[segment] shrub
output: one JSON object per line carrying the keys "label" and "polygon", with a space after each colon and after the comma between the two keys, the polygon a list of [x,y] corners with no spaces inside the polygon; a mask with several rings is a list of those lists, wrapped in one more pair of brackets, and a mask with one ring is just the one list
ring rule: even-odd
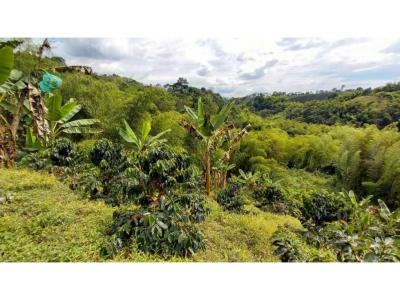
{"label": "shrub", "polygon": [[330,223],[318,232],[311,235],[315,239],[323,240],[325,246],[331,248],[337,255],[339,261],[358,261],[393,262],[400,261],[400,241],[398,238],[400,235],[400,209],[391,212],[384,202],[378,199],[379,207],[368,206],[372,197],[368,197],[358,202],[354,194],[351,191],[348,195],[352,205],[352,213],[348,222],[338,221]]}
{"label": "shrub", "polygon": [[152,206],[133,209],[130,207],[122,207],[114,213],[113,218],[114,221],[110,233],[114,235],[115,239],[113,248],[104,248],[102,253],[108,256],[112,256],[121,248],[125,246],[129,246],[133,238],[134,238],[140,250],[154,254],[163,255],[167,255],[188,256],[201,249],[205,248],[204,240],[202,235],[198,230],[195,223],[204,220],[206,210],[203,205],[204,197],[197,195],[186,196],[170,197],[161,196],[158,202]]}
{"label": "shrub", "polygon": [[330,222],[342,219],[347,220],[350,212],[348,207],[344,201],[341,196],[322,190],[311,193],[311,195],[304,199],[301,209],[302,216],[304,220],[310,220],[317,225],[322,225],[323,223]]}
{"label": "shrub", "polygon": [[287,226],[280,226],[278,230],[275,233],[272,238],[272,242],[275,249],[274,254],[279,257],[282,262],[332,262],[336,261],[334,254],[328,250],[320,249],[307,244],[303,239],[301,235],[301,231]]}
{"label": "shrub", "polygon": [[299,214],[296,203],[290,199],[289,200],[288,193],[281,187],[275,183],[269,183],[261,186],[253,191],[252,195],[255,200],[255,206],[265,211],[270,211],[276,213],[282,213],[292,215],[298,217]]}
{"label": "shrub", "polygon": [[51,162],[43,153],[37,152],[35,153],[27,154],[18,162],[18,166],[24,167],[28,167],[32,169],[37,171],[39,170],[50,169],[51,167]]}
{"label": "shrub", "polygon": [[224,209],[229,211],[238,212],[242,211],[244,205],[246,201],[244,196],[242,192],[242,185],[238,183],[234,183],[227,185],[229,186],[217,193],[216,200]]}
{"label": "shrub", "polygon": [[[90,195],[91,199],[103,198],[111,204],[117,204],[123,195],[118,195],[118,184],[120,185],[124,184],[127,178],[125,176],[125,171],[129,164],[128,159],[124,152],[120,144],[116,144],[107,139],[102,139],[95,142],[93,147],[88,155],[91,162],[93,164],[91,168],[87,168],[81,172],[80,177],[77,181],[78,189]],[[115,197],[115,200],[111,199]]]}
{"label": "shrub", "polygon": [[78,149],[82,152],[86,154],[89,154],[94,147],[97,140],[91,139],[85,139],[81,141],[77,144]]}
{"label": "shrub", "polygon": [[34,153],[29,154],[23,157],[19,163],[20,166],[26,166],[35,170],[42,170],[47,169],[51,170],[52,166],[56,166],[62,168],[75,166],[83,162],[83,155],[77,149],[73,142],[66,138],[58,138],[51,143],[48,149]]}
{"label": "shrub", "polygon": [[203,221],[208,211],[204,205],[205,196],[199,192],[200,180],[198,181],[199,171],[190,166],[186,156],[172,151],[170,147],[164,146],[157,148],[151,148],[137,155],[132,165],[121,174],[114,176],[110,183],[110,193],[108,197],[112,203],[119,205],[133,202],[138,207],[133,209],[124,205],[113,215],[114,222],[110,233],[116,238],[113,248],[105,248],[104,253],[109,256],[117,252],[120,248],[129,246],[132,240],[136,241],[138,248],[143,251],[161,255],[172,255],[187,256],[192,254],[196,251],[205,247],[203,239],[195,224]]}
{"label": "shrub", "polygon": [[49,150],[49,157],[53,165],[58,166],[70,166],[79,161],[80,155],[75,145],[69,139],[65,138],[59,138],[51,143]]}
{"label": "shrub", "polygon": [[103,139],[96,141],[93,148],[90,152],[90,159],[93,164],[101,168],[110,170],[117,171],[126,164],[127,160],[126,156],[123,152],[122,145],[120,144],[116,144],[107,139]]}

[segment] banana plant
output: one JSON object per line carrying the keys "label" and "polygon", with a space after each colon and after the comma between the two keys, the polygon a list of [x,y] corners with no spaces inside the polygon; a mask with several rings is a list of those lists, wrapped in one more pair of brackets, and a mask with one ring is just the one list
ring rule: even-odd
{"label": "banana plant", "polygon": [[161,139],[162,136],[171,131],[171,128],[161,132],[154,136],[150,136],[149,134],[151,130],[151,119],[147,119],[142,125],[140,137],[137,136],[126,121],[127,120],[123,120],[125,128],[124,129],[120,128],[119,131],[120,136],[127,142],[134,145],[136,152],[140,153],[149,148],[154,147],[158,145],[167,141],[166,139]]}
{"label": "banana plant", "polygon": [[185,106],[186,111],[190,117],[192,122],[189,122],[183,119],[179,122],[189,133],[193,137],[201,141],[204,145],[203,162],[205,185],[207,195],[210,195],[211,191],[211,153],[221,139],[233,126],[225,124],[227,118],[233,105],[233,102],[228,103],[222,108],[218,114],[211,116],[209,114],[205,114],[201,97],[199,97],[198,101],[197,114],[189,107]]}
{"label": "banana plant", "polygon": [[[11,131],[11,127],[7,121],[1,113],[0,116],[0,166],[4,166],[8,167],[12,166],[12,163],[16,156],[16,144],[15,140]],[[0,46],[0,86],[4,84],[9,77],[11,73],[14,63],[14,59],[13,48],[7,45],[5,47],[2,43]],[[5,95],[4,93],[0,91],[0,103],[1,103]],[[2,124],[4,121],[4,125]]]}
{"label": "banana plant", "polygon": [[0,48],[0,85],[2,85],[8,78],[9,77],[13,67],[14,63],[14,59],[13,48],[9,46],[5,46]]}
{"label": "banana plant", "polygon": [[72,98],[66,103],[63,106],[61,94],[57,91],[57,92],[50,94],[46,94],[45,100],[46,106],[48,110],[46,115],[46,119],[50,122],[50,127],[51,133],[49,138],[53,140],[61,134],[92,134],[102,132],[97,128],[91,127],[100,123],[100,121],[96,119],[83,119],[71,120],[82,108],[80,104],[78,104],[76,100]]}
{"label": "banana plant", "polygon": [[43,148],[42,144],[41,144],[39,139],[34,135],[32,127],[29,127],[25,135],[25,144],[23,148],[26,151],[31,152],[35,152]]}
{"label": "banana plant", "polygon": [[239,176],[237,177],[237,181],[241,183],[246,184],[252,187],[253,189],[257,184],[261,177],[261,174],[258,172],[254,172],[256,173],[249,172],[245,173],[242,169],[239,169]]}

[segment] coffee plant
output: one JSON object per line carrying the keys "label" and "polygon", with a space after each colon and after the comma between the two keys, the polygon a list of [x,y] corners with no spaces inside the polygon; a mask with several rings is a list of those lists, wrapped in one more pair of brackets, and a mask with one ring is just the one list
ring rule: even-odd
{"label": "coffee plant", "polygon": [[322,190],[322,191],[313,192],[312,194],[303,200],[303,205],[300,209],[304,220],[310,220],[317,225],[322,225],[323,223],[330,222],[342,219],[344,220],[348,219],[350,211],[349,208],[340,196]]}
{"label": "coffee plant", "polygon": [[76,145],[66,138],[58,138],[52,142],[49,148],[49,157],[52,165],[59,166],[70,166],[77,163],[81,159],[79,151],[77,149]]}
{"label": "coffee plant", "polygon": [[252,193],[252,195],[255,201],[255,206],[263,210],[272,212],[292,215],[297,217],[299,216],[299,212],[296,204],[293,200],[289,199],[288,193],[281,187],[275,183],[267,183],[255,189]]}
{"label": "coffee plant", "polygon": [[145,252],[166,256],[171,255],[184,256],[188,256],[199,250],[204,249],[205,246],[203,237],[197,228],[196,223],[203,221],[207,212],[204,206],[204,196],[197,194],[167,197],[162,195],[156,205],[127,210],[123,207],[114,213],[113,217],[114,221],[110,232],[115,238],[114,247],[102,249],[108,256],[118,251],[121,247],[130,245],[131,240],[134,239],[137,244],[139,249]]}
{"label": "coffee plant", "polygon": [[245,196],[243,194],[243,188],[242,184],[237,183],[233,183],[229,185],[223,190],[219,191],[216,197],[216,201],[226,210],[236,212],[241,212],[246,202]]}

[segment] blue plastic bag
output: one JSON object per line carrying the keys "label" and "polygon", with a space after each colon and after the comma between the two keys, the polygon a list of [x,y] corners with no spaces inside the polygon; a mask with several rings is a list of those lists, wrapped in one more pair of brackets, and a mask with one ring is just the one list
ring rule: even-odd
{"label": "blue plastic bag", "polygon": [[43,75],[42,81],[39,82],[39,87],[43,92],[47,93],[51,92],[55,89],[60,88],[62,84],[62,79],[48,72],[45,72]]}

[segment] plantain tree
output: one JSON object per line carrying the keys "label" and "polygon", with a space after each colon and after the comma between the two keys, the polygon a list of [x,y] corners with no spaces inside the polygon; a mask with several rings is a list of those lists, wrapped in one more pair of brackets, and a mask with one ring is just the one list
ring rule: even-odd
{"label": "plantain tree", "polygon": [[233,132],[233,130],[228,130],[226,133],[221,146],[223,147],[224,153],[223,157],[221,160],[220,164],[222,165],[220,177],[220,183],[219,187],[221,188],[225,188],[227,179],[227,173],[231,168],[232,170],[232,164],[230,163],[231,159],[231,153],[235,144],[237,144],[242,138],[243,137],[248,134],[248,131],[251,126],[252,125],[248,124],[245,127],[237,132]]}
{"label": "plantain tree", "polygon": [[62,104],[62,97],[59,91],[55,91],[57,92],[50,94],[46,94],[45,98],[45,102],[47,109],[46,118],[49,122],[50,128],[50,139],[53,140],[61,134],[89,134],[98,133],[101,131],[97,128],[92,126],[100,123],[100,121],[96,119],[78,119],[72,120],[81,109],[82,108],[80,104],[78,104],[76,100],[72,98],[64,104]]}
{"label": "plantain tree", "polygon": [[[7,120],[0,113],[0,166],[4,165],[7,167],[11,166],[16,154],[15,149],[15,141],[11,132],[11,128]],[[4,84],[9,77],[11,73],[14,63],[14,59],[13,48],[7,45],[6,46],[0,45],[0,86]],[[3,99],[5,94],[0,92],[0,104]]]}
{"label": "plantain tree", "polygon": [[191,136],[201,141],[203,148],[203,166],[205,183],[205,187],[207,195],[210,195],[211,191],[211,158],[212,150],[216,148],[220,142],[222,137],[226,135],[229,130],[233,129],[233,126],[225,123],[233,104],[233,102],[224,105],[218,114],[212,116],[208,114],[204,113],[203,103],[200,96],[198,100],[197,114],[190,107],[184,106],[191,119],[191,123],[185,119],[180,120],[180,124],[186,129]]}
{"label": "plantain tree", "polygon": [[134,145],[136,152],[140,153],[147,149],[154,147],[166,141],[166,139],[161,139],[162,136],[172,130],[168,129],[161,132],[154,136],[150,136],[149,134],[151,130],[151,119],[148,119],[143,122],[140,136],[136,135],[127,122],[124,119],[123,121],[125,129],[119,129],[119,133],[122,138],[127,142]]}
{"label": "plantain tree", "polygon": [[[48,115],[44,97],[50,90],[42,90],[39,81],[42,76],[44,82],[45,73],[49,74],[46,69],[39,69],[39,65],[45,49],[51,49],[49,42],[45,39],[36,54],[37,60],[37,64],[30,73],[23,75],[21,71],[11,69],[13,68],[14,56],[13,49],[24,42],[21,40],[12,40],[4,42],[0,42],[0,107],[9,113],[11,121],[10,121],[0,113],[0,165],[11,166],[16,156],[16,149],[17,133],[20,126],[21,117],[27,116],[31,118],[33,133],[40,140],[42,144],[46,145],[51,137],[54,137],[61,133],[86,133],[91,132],[94,130],[87,127],[99,121],[87,120],[83,120],[69,121],[77,112],[73,114],[68,110],[73,106],[72,111],[80,110],[80,106],[73,100],[74,104],[69,104],[60,108],[62,113],[67,113],[55,118],[53,113]],[[91,68],[83,66],[62,66],[50,68],[52,72],[82,72],[86,74],[91,74]],[[49,121],[51,121],[53,132],[51,132],[49,124],[45,116],[49,116]],[[58,79],[57,86],[61,85],[61,79],[54,75],[52,77]],[[51,81],[51,90],[56,88]]]}

